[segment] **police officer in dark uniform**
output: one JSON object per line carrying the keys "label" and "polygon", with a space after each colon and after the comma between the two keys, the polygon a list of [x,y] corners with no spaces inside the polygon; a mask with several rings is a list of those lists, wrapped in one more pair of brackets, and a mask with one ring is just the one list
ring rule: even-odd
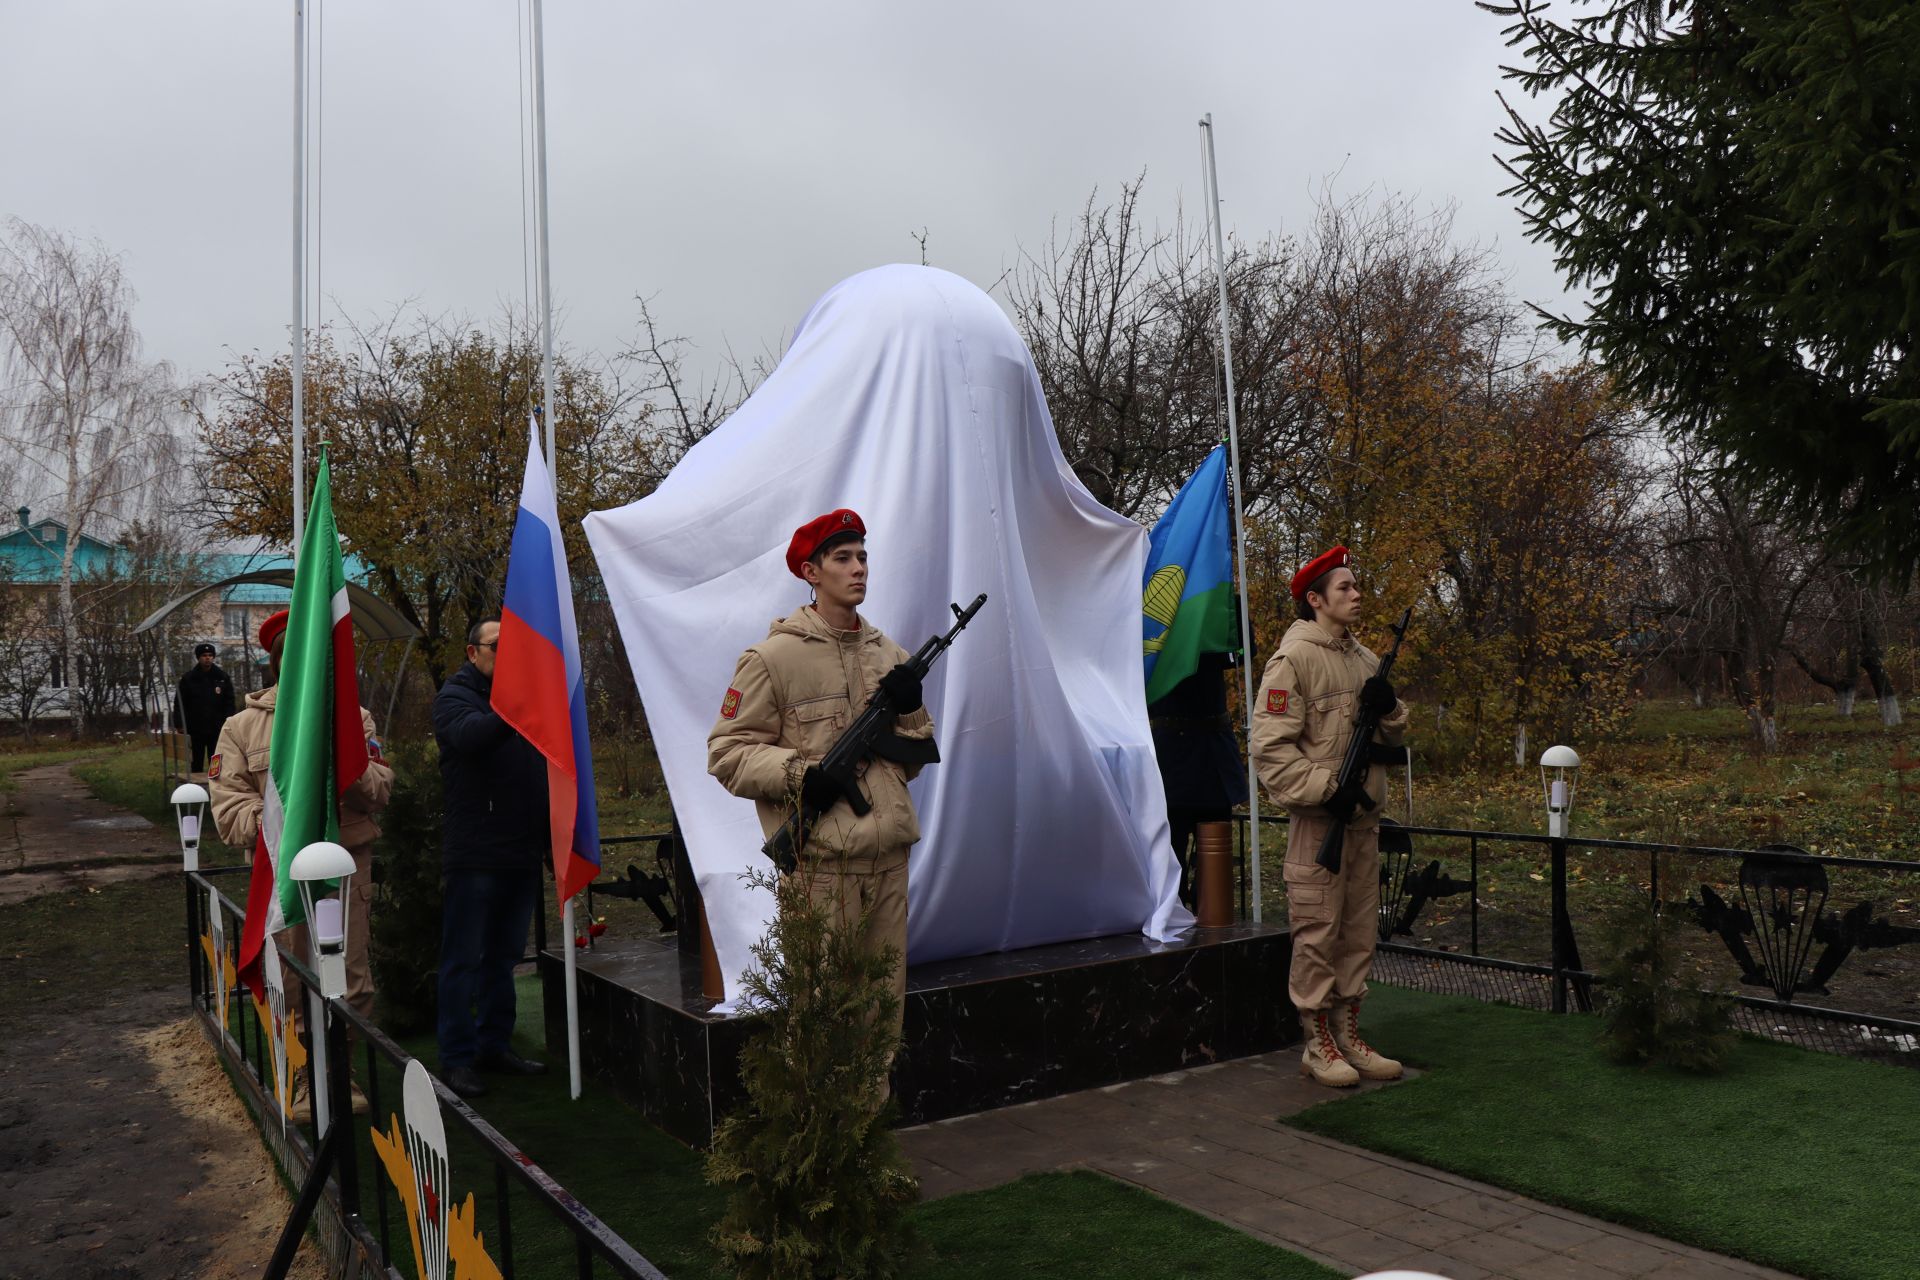
{"label": "police officer in dark uniform", "polygon": [[195,665],[180,679],[176,704],[178,717],[190,740],[192,772],[199,773],[205,770],[208,759],[216,749],[222,727],[236,709],[232,681],[215,662],[215,645],[203,642],[195,647]]}
{"label": "police officer in dark uniform", "polygon": [[1166,795],[1173,847],[1181,869],[1179,892],[1181,901],[1191,909],[1196,907],[1195,872],[1197,826],[1202,822],[1230,820],[1233,810],[1248,801],[1246,774],[1227,707],[1225,673],[1233,668],[1231,656],[1219,653],[1201,653],[1196,670],[1149,706],[1150,726]]}

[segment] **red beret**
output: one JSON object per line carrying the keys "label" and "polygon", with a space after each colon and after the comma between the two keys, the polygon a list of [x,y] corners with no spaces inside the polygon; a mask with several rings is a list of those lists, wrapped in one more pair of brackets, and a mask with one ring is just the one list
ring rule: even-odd
{"label": "red beret", "polygon": [[1297,600],[1304,599],[1309,587],[1322,576],[1337,568],[1350,567],[1350,558],[1348,548],[1341,544],[1332,548],[1303,566],[1292,578],[1290,588],[1291,595]]}
{"label": "red beret", "polygon": [[805,579],[801,567],[830,537],[851,532],[865,538],[866,528],[858,514],[849,509],[841,508],[820,516],[797,529],[792,536],[786,557],[787,566],[793,575]]}
{"label": "red beret", "polygon": [[259,629],[259,640],[262,648],[270,651],[274,641],[285,631],[289,618],[289,612],[285,609],[271,615],[262,622]]}

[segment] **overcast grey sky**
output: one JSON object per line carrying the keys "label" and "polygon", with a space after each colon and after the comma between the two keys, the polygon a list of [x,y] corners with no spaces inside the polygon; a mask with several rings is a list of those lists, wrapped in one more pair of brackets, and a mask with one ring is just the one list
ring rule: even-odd
{"label": "overcast grey sky", "polygon": [[[965,3],[652,4],[546,0],[553,280],[565,342],[609,353],[633,330],[635,293],[651,294],[663,325],[695,340],[702,369],[728,340],[745,356],[777,343],[817,294],[842,277],[881,262],[918,260],[909,231],[927,227],[931,261],[987,285],[1098,184],[1108,191],[1145,169],[1148,216],[1170,221],[1178,201],[1200,205],[1198,116],[1215,113],[1228,230],[1248,235],[1305,228],[1316,189],[1337,172],[1336,192],[1391,191],[1458,206],[1457,231],[1494,248],[1520,296],[1554,302],[1561,292],[1545,250],[1525,240],[1493,159],[1501,22],[1463,0],[1142,4],[1123,0],[969,0]],[[0,0],[0,212],[99,239],[125,256],[149,350],[192,373],[218,368],[227,348],[277,350],[286,343],[290,291],[292,0]],[[362,317],[412,297],[431,311],[484,315],[523,295],[516,0],[317,0],[322,46],[321,288],[334,308]]]}

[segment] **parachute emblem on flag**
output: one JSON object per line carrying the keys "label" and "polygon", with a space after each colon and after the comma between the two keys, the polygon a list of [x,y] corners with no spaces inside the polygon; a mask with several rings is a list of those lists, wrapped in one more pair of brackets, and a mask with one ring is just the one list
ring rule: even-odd
{"label": "parachute emblem on flag", "polygon": [[[1158,654],[1164,649],[1168,630],[1174,621],[1185,588],[1186,572],[1179,564],[1165,566],[1153,574],[1144,592],[1143,613],[1149,625],[1143,648],[1146,654]],[[1158,624],[1158,631],[1154,632],[1151,624]]]}

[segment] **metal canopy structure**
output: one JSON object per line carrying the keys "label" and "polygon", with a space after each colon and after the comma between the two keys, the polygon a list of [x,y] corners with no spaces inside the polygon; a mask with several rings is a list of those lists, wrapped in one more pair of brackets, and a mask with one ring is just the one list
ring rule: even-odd
{"label": "metal canopy structure", "polygon": [[[422,632],[395,608],[359,584],[348,581],[347,590],[355,626],[372,641],[401,640],[413,642]],[[243,585],[271,585],[291,590],[295,575],[291,568],[254,571],[236,575],[198,587],[167,602],[133,629],[134,635],[143,635],[157,626],[173,613],[208,592]]]}
{"label": "metal canopy structure", "polygon": [[[421,630],[391,605],[351,579],[346,586],[354,626],[371,642],[405,641],[398,664],[392,668],[391,688],[382,725],[390,724],[402,684],[401,678]],[[171,615],[209,592],[242,585],[276,586],[291,590],[295,575],[291,567],[250,571],[197,587],[167,602],[132,629],[134,637],[152,645],[160,640],[152,633]],[[375,662],[368,672],[374,678],[383,673],[384,663]]]}

